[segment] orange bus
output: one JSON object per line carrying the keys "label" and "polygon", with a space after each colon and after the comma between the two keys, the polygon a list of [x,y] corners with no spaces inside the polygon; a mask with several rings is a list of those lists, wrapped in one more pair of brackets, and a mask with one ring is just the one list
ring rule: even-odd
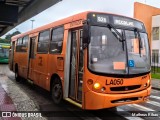
{"label": "orange bus", "polygon": [[148,39],[144,24],[137,20],[123,16],[113,14],[97,12],[84,12],[72,16],[49,24],[19,35],[12,37],[12,44],[10,58],[10,69],[15,72],[16,81],[20,81],[20,78],[24,78],[45,89],[50,91],[53,100],[56,104],[60,103],[64,99],[84,109],[91,109],[89,110],[108,108],[126,104],[143,102],[149,99],[151,88],[150,79],[151,81],[150,68],[150,52]]}

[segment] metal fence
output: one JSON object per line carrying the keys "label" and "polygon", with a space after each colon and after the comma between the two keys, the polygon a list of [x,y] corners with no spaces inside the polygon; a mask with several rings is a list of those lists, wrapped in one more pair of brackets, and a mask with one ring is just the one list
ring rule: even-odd
{"label": "metal fence", "polygon": [[152,70],[151,68],[152,72],[153,73],[160,73],[160,55],[158,54],[152,54],[151,59],[151,66]]}

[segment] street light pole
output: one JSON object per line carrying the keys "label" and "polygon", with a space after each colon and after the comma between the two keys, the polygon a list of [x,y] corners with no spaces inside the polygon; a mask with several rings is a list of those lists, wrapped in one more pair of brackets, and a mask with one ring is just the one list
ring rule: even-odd
{"label": "street light pole", "polygon": [[18,28],[15,28],[16,31],[18,31]]}
{"label": "street light pole", "polygon": [[36,20],[31,20],[32,24],[32,30],[33,28],[33,22]]}

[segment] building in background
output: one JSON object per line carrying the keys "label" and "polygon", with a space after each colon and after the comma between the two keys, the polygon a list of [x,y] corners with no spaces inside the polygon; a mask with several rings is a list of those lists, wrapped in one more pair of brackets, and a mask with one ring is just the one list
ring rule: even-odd
{"label": "building in background", "polygon": [[140,3],[136,2],[134,5],[134,18],[135,18],[143,22],[144,22],[145,26],[147,30],[148,35],[150,43],[151,52],[152,60],[151,58],[152,62],[152,66],[160,66],[160,9],[155,7]]}
{"label": "building in background", "polygon": [[160,54],[160,33],[159,35],[160,31],[160,15],[155,15],[157,16],[153,16],[152,19],[152,36],[151,37],[152,43],[151,47],[152,49],[151,54],[152,52],[152,63],[157,64],[158,64],[159,67],[160,65],[160,58],[159,60]]}

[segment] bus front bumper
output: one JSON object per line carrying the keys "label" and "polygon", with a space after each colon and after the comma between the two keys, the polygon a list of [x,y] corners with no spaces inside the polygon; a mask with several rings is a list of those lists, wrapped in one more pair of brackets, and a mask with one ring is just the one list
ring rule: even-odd
{"label": "bus front bumper", "polygon": [[85,102],[83,108],[85,109],[92,110],[108,108],[114,107],[127,104],[138,103],[147,101],[150,95],[151,87],[151,86],[146,89],[141,91],[140,91],[132,93],[120,94],[107,94],[97,93],[93,91],[88,91],[90,92],[85,93]]}

